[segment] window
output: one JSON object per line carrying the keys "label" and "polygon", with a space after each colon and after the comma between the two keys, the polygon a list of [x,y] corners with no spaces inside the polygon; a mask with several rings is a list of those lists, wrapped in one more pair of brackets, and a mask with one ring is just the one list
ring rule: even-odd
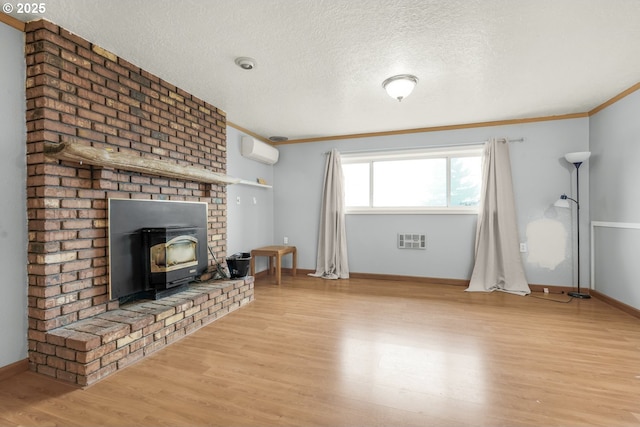
{"label": "window", "polygon": [[345,154],[342,155],[342,164],[345,181],[345,202],[348,213],[476,213],[481,193],[481,164],[482,146],[473,145],[464,147],[443,149],[426,149]]}

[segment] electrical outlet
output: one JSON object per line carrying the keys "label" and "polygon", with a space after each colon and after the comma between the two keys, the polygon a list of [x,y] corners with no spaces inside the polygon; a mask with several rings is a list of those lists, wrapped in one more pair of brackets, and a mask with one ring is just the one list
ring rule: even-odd
{"label": "electrical outlet", "polygon": [[285,236],[283,239],[283,241],[284,245],[288,245],[289,241],[288,237]]}
{"label": "electrical outlet", "polygon": [[520,243],[520,252],[522,253],[526,253],[527,251],[527,244],[525,243]]}

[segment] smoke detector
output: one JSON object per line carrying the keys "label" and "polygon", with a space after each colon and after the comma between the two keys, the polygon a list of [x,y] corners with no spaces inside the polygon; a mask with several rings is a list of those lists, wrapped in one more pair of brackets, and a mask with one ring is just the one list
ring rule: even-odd
{"label": "smoke detector", "polygon": [[241,68],[245,70],[250,70],[254,69],[257,65],[256,60],[252,58],[248,57],[239,57],[235,59],[235,64],[239,66]]}

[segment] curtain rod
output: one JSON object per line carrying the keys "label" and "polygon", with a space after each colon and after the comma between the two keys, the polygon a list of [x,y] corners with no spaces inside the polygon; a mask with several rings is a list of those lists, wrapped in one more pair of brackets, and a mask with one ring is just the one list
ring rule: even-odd
{"label": "curtain rod", "polygon": [[[340,152],[340,154],[353,154],[363,152],[375,152],[394,151],[411,150],[427,148],[454,148],[464,146],[479,145],[484,144],[489,141],[481,141],[479,142],[472,142],[452,144],[432,145],[428,146],[410,147],[389,148],[373,149],[367,149],[351,151]],[[500,138],[497,140],[505,141],[510,143],[515,142],[525,142],[525,137],[519,137],[521,138],[509,139]],[[331,153],[328,151],[323,153],[324,155]]]}

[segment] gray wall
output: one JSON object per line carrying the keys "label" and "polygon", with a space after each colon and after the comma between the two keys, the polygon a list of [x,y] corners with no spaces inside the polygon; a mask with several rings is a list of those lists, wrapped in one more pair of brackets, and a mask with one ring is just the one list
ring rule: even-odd
{"label": "gray wall", "polygon": [[637,163],[640,158],[640,122],[637,115],[640,110],[640,92],[637,91],[619,101],[591,117],[590,124],[590,144],[592,155],[590,160],[591,174],[591,220],[612,223],[623,228],[599,227],[595,230],[594,288],[599,291],[633,307],[640,309],[640,287],[637,282],[640,272],[638,257],[640,250],[640,232],[624,224],[640,225],[640,199],[637,195],[640,181],[640,168]]}
{"label": "gray wall", "polygon": [[[227,236],[228,256],[238,252],[249,252],[252,248],[280,243],[283,241],[275,242],[273,233],[274,215],[273,189],[237,184],[227,186]],[[273,184],[274,166],[267,165],[241,156],[241,139],[245,134],[232,127],[227,127],[227,175],[255,182],[257,178],[264,178],[268,184]],[[256,270],[261,271],[267,268],[266,258],[257,258]]]}
{"label": "gray wall", "polygon": [[[315,270],[318,222],[325,157],[324,153],[334,147],[343,152],[371,149],[447,145],[484,141],[491,137],[525,138],[525,142],[510,143],[514,186],[521,241],[529,243],[529,252],[522,255],[529,283],[570,286],[573,282],[572,229],[571,211],[552,207],[553,202],[564,192],[571,195],[574,168],[562,158],[566,152],[588,150],[588,118],[526,124],[378,137],[284,145],[279,146],[281,159],[274,169],[274,240],[279,242],[287,235],[291,244],[298,246],[298,267]],[[347,234],[350,270],[354,272],[462,279],[470,279],[477,215],[415,215],[347,215]],[[396,232],[415,232],[427,233],[427,251],[399,250],[396,246]],[[581,168],[582,235],[588,236],[588,164]],[[588,238],[583,240],[583,283],[588,283]]]}
{"label": "gray wall", "polygon": [[640,157],[640,121],[637,116],[640,109],[640,91],[637,91],[608,107],[591,117],[590,122],[590,146],[592,155],[589,161],[591,169],[591,219],[595,221],[630,222],[640,223],[640,198],[636,197],[640,180],[640,168],[638,164]]}
{"label": "gray wall", "polygon": [[0,158],[0,194],[2,194],[2,214],[0,218],[0,269],[2,273],[0,281],[0,326],[0,367],[25,359],[27,355],[27,275],[26,270],[27,256],[26,201],[26,171],[25,82],[24,34],[0,22],[0,102],[0,114],[1,144],[4,153]]}

